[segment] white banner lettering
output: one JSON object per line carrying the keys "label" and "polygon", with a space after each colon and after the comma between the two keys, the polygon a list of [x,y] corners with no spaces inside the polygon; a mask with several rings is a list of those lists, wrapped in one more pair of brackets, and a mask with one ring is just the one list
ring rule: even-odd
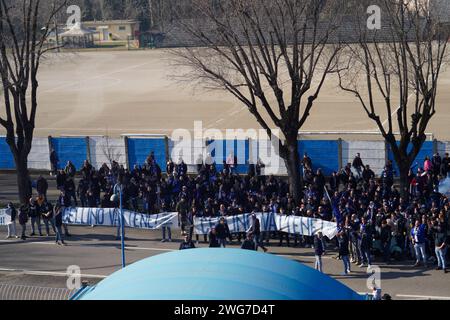
{"label": "white banner lettering", "polygon": [[7,209],[0,209],[0,225],[7,225],[11,223],[11,218],[10,214]]}

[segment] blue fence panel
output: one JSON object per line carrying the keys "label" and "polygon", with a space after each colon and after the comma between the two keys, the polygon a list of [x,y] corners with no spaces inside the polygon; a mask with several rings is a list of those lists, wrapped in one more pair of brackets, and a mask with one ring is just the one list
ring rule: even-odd
{"label": "blue fence panel", "polygon": [[[222,153],[220,156],[216,150],[216,149],[211,150],[211,155],[214,159],[217,155],[216,163],[216,167],[217,171],[223,170],[223,161],[225,161],[231,152],[237,159],[238,166],[237,164],[236,172],[240,174],[244,174],[248,172],[249,156],[249,148],[250,148],[248,140],[216,140],[216,148],[222,145]],[[207,141],[207,147],[214,142],[214,140],[210,140],[212,141]]]}
{"label": "blue fence panel", "polygon": [[312,161],[314,172],[320,167],[324,175],[331,175],[333,171],[339,171],[339,160],[338,154],[339,150],[338,145],[338,141],[334,140],[302,140],[298,142],[300,156],[302,160],[305,152],[306,152]]}
{"label": "blue fence panel", "polygon": [[87,143],[86,138],[81,138],[64,137],[60,138],[51,138],[52,147],[56,150],[55,151],[59,160],[58,165],[58,169],[63,169],[66,165],[69,160],[73,163],[78,172],[81,168],[83,163],[87,158]]}
{"label": "blue fence panel", "polygon": [[0,137],[0,169],[5,169],[3,170],[15,169],[15,165],[13,156],[9,147],[7,143],[6,142],[6,138],[4,137]]}
{"label": "blue fence panel", "polygon": [[[430,160],[433,155],[433,142],[431,141],[426,141],[423,145],[416,158],[412,165],[412,166],[416,166],[415,171],[419,168],[423,168],[424,161],[426,156],[430,157]],[[388,143],[387,147],[388,153],[388,159],[392,161],[393,162],[393,166],[396,176],[400,175],[399,174],[398,166],[394,158],[394,156],[391,148]],[[410,144],[408,148],[408,153],[412,148],[412,144]]]}
{"label": "blue fence panel", "polygon": [[132,138],[128,138],[128,157],[130,168],[132,169],[134,165],[138,165],[142,166],[145,162],[145,161],[153,150],[155,157],[157,164],[161,167],[162,172],[166,172],[166,142],[164,138],[158,139],[150,139]]}

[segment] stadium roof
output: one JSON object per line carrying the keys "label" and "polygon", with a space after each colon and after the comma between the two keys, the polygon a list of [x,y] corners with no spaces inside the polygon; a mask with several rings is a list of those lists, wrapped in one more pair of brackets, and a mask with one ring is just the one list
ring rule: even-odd
{"label": "stadium roof", "polygon": [[84,288],[74,295],[73,300],[215,300],[360,300],[364,298],[341,283],[326,275],[295,261],[274,255],[239,249],[211,249],[207,248],[176,251],[147,258],[131,265],[113,274],[93,287]]}

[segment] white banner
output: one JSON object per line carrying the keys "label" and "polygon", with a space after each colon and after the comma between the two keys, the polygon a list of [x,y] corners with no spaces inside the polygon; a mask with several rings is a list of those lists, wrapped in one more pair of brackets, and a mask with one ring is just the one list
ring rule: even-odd
{"label": "white banner", "polygon": [[6,209],[0,209],[0,225],[6,225],[10,224],[11,220],[11,218],[9,214],[8,214]]}
{"label": "white banner", "polygon": [[[120,227],[120,210],[111,208],[66,208],[63,213],[63,223],[71,225],[90,225],[101,226]],[[143,229],[148,229],[152,230],[161,228],[163,226],[178,226],[178,213],[164,213],[151,215],[139,213],[127,210],[123,210],[124,216],[125,227]]]}
{"label": "white banner", "polygon": [[[271,213],[257,213],[256,215],[260,221],[260,229],[262,232],[267,231],[280,231],[292,234],[311,236],[320,231],[327,237],[331,239],[335,237],[337,233],[337,224],[334,222],[325,221],[323,220],[297,216],[288,216]],[[230,233],[247,232],[251,225],[252,221],[251,214],[244,214],[240,215],[225,217]],[[213,218],[196,218],[194,222],[194,232],[197,234],[208,234],[211,228],[215,226],[219,223],[219,217]]]}
{"label": "white banner", "polygon": [[[322,220],[296,216],[287,216],[270,213],[256,213],[260,223],[260,231],[279,231],[293,234],[311,236],[320,231],[330,239],[334,238],[337,232],[337,223]],[[120,209],[84,208],[66,208],[63,213],[63,223],[71,225],[88,225],[120,227]],[[133,228],[154,230],[165,226],[178,228],[178,215],[176,212],[168,213],[163,213],[151,215],[124,210],[124,215],[125,227]],[[251,214],[243,214],[241,215],[229,216],[225,217],[228,226],[231,233],[247,232],[251,226],[252,222]],[[208,234],[212,227],[216,226],[219,222],[220,217],[212,218],[195,218],[194,223],[194,232],[199,235]]]}

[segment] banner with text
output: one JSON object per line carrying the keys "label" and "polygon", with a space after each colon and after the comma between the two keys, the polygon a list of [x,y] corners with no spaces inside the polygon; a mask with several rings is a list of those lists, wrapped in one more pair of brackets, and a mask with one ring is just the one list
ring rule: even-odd
{"label": "banner with text", "polygon": [[0,225],[6,225],[10,224],[11,220],[11,217],[7,210],[8,209],[0,209]]}
{"label": "banner with text", "polygon": [[[337,224],[333,222],[297,216],[287,216],[270,213],[257,213],[256,215],[260,222],[260,228],[262,232],[267,231],[279,231],[294,234],[311,236],[320,231],[330,239],[334,238],[337,233]],[[66,208],[63,213],[63,223],[71,225],[91,225],[116,227],[120,226],[120,210],[111,208],[106,209],[98,208]],[[178,221],[178,215],[176,212],[168,213],[163,213],[151,215],[124,210],[124,217],[125,227],[151,230],[158,229],[164,226],[179,228]],[[250,229],[252,222],[252,214],[243,214],[241,215],[229,216],[225,217],[227,223],[231,233],[246,232]],[[203,218],[199,217],[194,219],[194,232],[199,235],[208,234],[212,227],[216,226],[219,222],[220,217],[208,218]],[[9,216],[5,215],[4,221],[8,221]]]}
{"label": "banner with text", "polygon": [[[66,208],[63,213],[63,223],[71,225],[84,225],[107,226],[116,227],[120,226],[120,210],[113,208]],[[146,229],[152,230],[161,228],[163,226],[178,226],[178,213],[164,213],[151,215],[139,213],[127,210],[123,210],[124,216],[124,223],[125,227],[133,228]]]}
{"label": "banner with text", "polygon": [[[270,213],[257,213],[256,215],[260,222],[260,228],[262,232],[267,231],[280,231],[292,234],[311,236],[320,231],[327,237],[331,239],[335,237],[337,233],[337,225],[335,222],[331,222],[318,219],[296,216],[287,216]],[[251,214],[244,214],[240,215],[224,217],[231,233],[246,232],[250,229],[252,222]],[[196,218],[194,222],[194,232],[197,234],[208,234],[212,227],[216,226],[219,222],[219,217],[213,218]]]}

